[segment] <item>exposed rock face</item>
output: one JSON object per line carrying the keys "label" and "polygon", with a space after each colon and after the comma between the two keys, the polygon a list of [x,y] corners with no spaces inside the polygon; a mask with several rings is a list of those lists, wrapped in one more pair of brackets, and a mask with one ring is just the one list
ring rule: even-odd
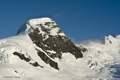
{"label": "exposed rock face", "polygon": [[17,52],[14,52],[13,54],[18,56],[19,58],[26,61],[27,62],[31,61],[30,60],[30,58],[27,58],[23,55],[25,54],[21,54]]}
{"label": "exposed rock face", "polygon": [[52,67],[56,69],[60,69],[58,67],[58,64],[54,61],[51,59],[57,58],[61,59],[62,58],[62,54],[64,53],[68,53],[72,54],[77,58],[82,58],[83,56],[80,49],[75,46],[73,42],[71,42],[71,41],[62,31],[59,27],[52,19],[48,18],[42,18],[38,19],[34,19],[30,20],[26,23],[21,28],[18,32],[19,35],[22,32],[27,33],[30,37],[33,42],[37,47],[36,49],[38,52],[38,54],[43,61],[48,64]]}
{"label": "exposed rock face", "polygon": [[38,54],[41,59],[47,64],[48,64],[52,67],[58,70],[59,70],[58,64],[54,61],[50,59],[46,54],[45,56],[45,53],[39,51],[41,50],[38,50]]}
{"label": "exposed rock face", "polygon": [[[43,35],[38,33],[40,32],[38,28],[36,28],[30,35],[30,36],[32,40],[36,45],[44,50],[50,57],[55,58],[61,58],[62,54],[62,53],[66,53],[69,52],[75,56],[77,58],[81,58],[82,56],[81,51],[80,53],[80,49],[79,49],[72,43],[70,39],[69,39],[65,36],[59,36],[61,35],[55,36],[49,35],[49,37],[48,38],[44,40],[44,36],[41,36]],[[50,53],[49,51],[54,51],[56,53]],[[46,50],[50,50],[48,51]]]}
{"label": "exposed rock face", "polygon": [[[17,56],[22,60],[25,60],[26,62],[30,62],[31,59],[26,57],[24,56],[26,55],[16,52],[12,53]],[[36,62],[33,63],[29,63],[32,65],[36,67],[39,67],[44,68],[41,66]]]}

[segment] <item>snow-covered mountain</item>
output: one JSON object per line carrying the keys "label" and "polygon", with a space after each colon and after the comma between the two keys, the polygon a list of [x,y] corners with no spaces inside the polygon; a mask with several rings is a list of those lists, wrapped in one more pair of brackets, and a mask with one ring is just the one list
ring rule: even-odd
{"label": "snow-covered mountain", "polygon": [[24,23],[24,24],[18,31],[17,35],[13,37],[2,39],[0,41],[0,80],[94,80],[99,79],[97,80],[106,79],[120,79],[120,57],[119,59],[120,53],[120,35],[119,35],[115,37],[110,36],[106,37],[102,40],[96,41],[88,41],[87,43],[83,44],[76,44],[76,45],[65,35],[57,24],[52,19],[48,18],[40,18],[36,19],[32,19]]}

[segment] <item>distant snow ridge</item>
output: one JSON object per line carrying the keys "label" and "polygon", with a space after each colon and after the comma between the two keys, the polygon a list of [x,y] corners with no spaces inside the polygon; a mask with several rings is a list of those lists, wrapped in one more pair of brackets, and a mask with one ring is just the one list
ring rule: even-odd
{"label": "distant snow ridge", "polygon": [[96,72],[97,72],[97,76],[101,76],[102,79],[105,79],[107,76],[107,79],[112,79],[113,77],[113,80],[119,80],[120,78],[120,57],[119,59],[120,53],[120,39],[118,34],[116,37],[114,37],[110,35],[108,36],[109,37],[105,36],[104,41],[100,43],[92,41],[91,41],[87,44],[83,46],[87,48],[87,52],[84,53],[84,58],[87,60],[89,68]]}
{"label": "distant snow ridge", "polygon": [[102,42],[89,41],[87,44],[79,44],[75,45],[63,32],[57,24],[52,19],[48,18],[40,18],[36,19],[32,19],[26,22],[19,30],[16,36],[0,40],[0,80],[5,80],[9,78],[12,80],[64,80],[115,80],[120,79],[120,57],[119,59],[120,53],[120,34],[115,37],[114,37],[110,35],[105,37]]}

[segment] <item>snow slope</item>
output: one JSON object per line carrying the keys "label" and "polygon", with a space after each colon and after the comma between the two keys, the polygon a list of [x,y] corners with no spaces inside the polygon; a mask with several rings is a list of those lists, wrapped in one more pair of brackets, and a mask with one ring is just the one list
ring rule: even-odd
{"label": "snow slope", "polygon": [[[118,35],[115,37],[113,37],[110,35],[102,40],[98,42],[99,41],[88,41],[87,43],[83,44],[75,44],[79,47],[81,47],[81,46],[87,49],[87,51],[83,52],[83,58],[79,58],[77,59],[71,54],[64,53],[61,58],[61,59],[56,58],[51,60],[57,61],[56,62],[60,65],[58,65],[60,69],[58,70],[55,69],[51,67],[42,60],[40,58],[36,53],[37,53],[36,48],[38,48],[32,41],[29,36],[28,34],[35,29],[32,29],[37,26],[31,23],[33,23],[33,22],[38,24],[39,22],[40,24],[46,21],[52,20],[48,18],[44,18],[36,20],[34,19],[33,19],[28,22],[27,23],[28,26],[24,29],[24,27],[23,27],[20,29],[17,36],[12,37],[0,40],[0,80],[111,80],[109,79],[114,80],[120,79],[120,57],[119,59],[120,53],[120,35]],[[60,35],[65,36],[65,34],[63,33],[56,34],[57,29],[54,30],[54,28],[48,27],[46,25],[46,28],[50,28],[52,30],[48,35]],[[17,56],[12,53],[17,52],[25,56],[22,56],[30,61],[21,59]],[[34,66],[30,64],[34,63],[37,62],[40,66],[34,67],[36,66]],[[48,52],[53,53],[55,53],[56,52],[52,50],[48,50]],[[42,34],[43,33],[45,32],[41,30]],[[22,31],[26,30],[26,32],[24,32]],[[54,22],[53,26],[55,24]],[[23,32],[21,33],[19,33],[19,32]],[[40,48],[39,48],[39,49],[43,50]]]}

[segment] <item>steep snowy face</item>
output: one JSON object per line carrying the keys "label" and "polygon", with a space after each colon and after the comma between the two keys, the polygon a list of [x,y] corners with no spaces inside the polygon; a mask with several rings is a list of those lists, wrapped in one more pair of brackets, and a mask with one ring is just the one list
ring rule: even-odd
{"label": "steep snowy face", "polygon": [[62,31],[58,25],[53,20],[49,18],[40,18],[38,19],[32,19],[28,21],[22,26],[18,32],[18,34],[22,34],[23,33],[28,34],[35,45],[37,52],[38,56],[46,63],[50,65],[52,67],[56,69],[60,69],[58,67],[58,63],[54,62],[55,58],[59,58],[60,59],[62,58],[62,54],[64,53],[68,54],[67,53],[73,54],[75,57],[76,58],[82,58],[83,56],[81,52],[81,49],[77,47],[74,44]]}

